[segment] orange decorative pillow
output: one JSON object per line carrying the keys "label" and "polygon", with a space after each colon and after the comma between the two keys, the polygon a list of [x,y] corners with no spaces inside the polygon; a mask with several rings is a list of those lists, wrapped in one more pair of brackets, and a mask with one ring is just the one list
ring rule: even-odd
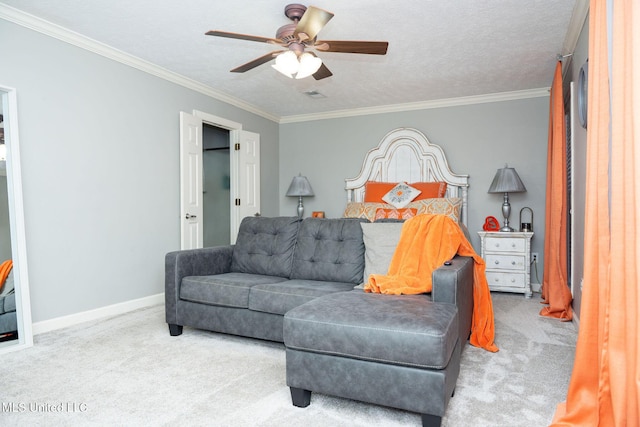
{"label": "orange decorative pillow", "polygon": [[394,209],[378,208],[376,211],[375,220],[387,218],[396,219],[401,219],[405,220],[415,216],[417,212],[417,209],[411,208],[398,209]]}
{"label": "orange decorative pillow", "polygon": [[[447,183],[445,182],[417,182],[407,184],[416,189],[422,191],[413,201],[434,198],[446,197]],[[398,184],[396,183],[368,181],[365,184],[364,202],[384,203],[382,197]]]}
{"label": "orange decorative pillow", "polygon": [[413,201],[428,199],[433,198],[438,198],[445,197],[447,188],[447,182],[418,182],[409,184],[412,187],[422,191]]}
{"label": "orange decorative pillow", "polygon": [[382,198],[393,188],[398,184],[396,183],[380,182],[370,181],[365,182],[365,189],[364,202],[385,203]]}

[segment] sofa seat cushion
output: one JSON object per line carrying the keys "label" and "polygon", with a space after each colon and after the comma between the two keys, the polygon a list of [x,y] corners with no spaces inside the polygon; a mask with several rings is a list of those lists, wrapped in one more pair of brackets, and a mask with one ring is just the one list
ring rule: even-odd
{"label": "sofa seat cushion", "polygon": [[442,369],[448,364],[458,339],[458,323],[457,308],[452,304],[431,302],[422,295],[389,295],[365,293],[358,290],[345,293],[333,294],[318,298],[287,312],[284,319],[284,342],[287,348],[385,363],[423,368]]}
{"label": "sofa seat cushion", "polygon": [[338,219],[305,218],[300,225],[293,260],[293,264],[290,279],[299,279],[339,282],[358,284],[362,282],[364,267],[364,245],[360,223],[367,221],[355,218]]}
{"label": "sofa seat cushion", "polygon": [[238,272],[283,277],[290,277],[294,250],[296,243],[296,238],[300,221],[297,217],[245,217],[241,222],[231,261],[231,272]]}
{"label": "sofa seat cushion", "polygon": [[354,285],[349,283],[303,280],[297,279],[277,283],[265,284],[253,286],[250,291],[249,300],[249,309],[269,313],[283,315],[291,309],[321,296],[332,293],[350,291],[353,289]]}
{"label": "sofa seat cushion", "polygon": [[180,299],[184,300],[212,305],[216,305],[243,308],[249,308],[249,296],[250,290],[253,286],[265,284],[282,282],[287,280],[286,278],[262,275],[241,273],[224,273],[224,274],[205,276],[190,276],[183,278],[180,290]]}

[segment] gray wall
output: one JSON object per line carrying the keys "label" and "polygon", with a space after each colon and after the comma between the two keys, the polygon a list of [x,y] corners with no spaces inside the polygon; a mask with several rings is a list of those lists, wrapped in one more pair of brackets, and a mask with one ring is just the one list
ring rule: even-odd
{"label": "gray wall", "polygon": [[[572,127],[574,139],[574,157],[573,162],[574,182],[573,193],[574,198],[573,219],[575,229],[573,242],[574,252],[573,260],[574,264],[573,291],[573,306],[575,314],[579,319],[582,295],[581,285],[584,274],[584,249],[585,245],[584,236],[586,188],[586,167],[587,131],[580,125],[577,115]],[[578,78],[580,69],[588,57],[588,40],[589,36],[588,21],[589,17],[587,17],[576,46],[569,68],[565,74],[564,82],[566,87],[573,81],[577,91]]]}
{"label": "gray wall", "polygon": [[261,163],[272,167],[261,167],[263,215],[278,215],[278,124],[149,74],[4,20],[0,20],[0,40],[11,40],[3,44],[0,84],[17,89],[28,261],[33,320],[37,322],[164,292],[164,254],[179,247],[179,111],[201,110],[243,124],[244,129],[261,134]]}
{"label": "gray wall", "polygon": [[[411,127],[422,131],[431,142],[442,147],[453,173],[470,174],[469,203],[469,228],[474,246],[479,252],[479,238],[476,232],[481,230],[486,216],[491,215],[501,220],[502,195],[486,193],[497,170],[507,163],[516,169],[528,191],[510,196],[512,208],[511,221],[514,226],[518,223],[520,209],[526,205],[534,210],[534,237],[531,250],[539,253],[543,264],[545,193],[549,103],[548,97],[526,99],[470,105],[308,122],[283,124],[280,129],[280,214],[295,214],[296,200],[284,195],[293,176],[300,173],[308,177],[316,196],[304,199],[306,217],[314,210],[324,211],[328,217],[340,217],[346,205],[345,179],[354,177],[359,173],[366,152],[375,147],[388,132],[399,127]],[[538,276],[542,279],[542,263],[538,268]],[[532,282],[539,283],[532,271]]]}

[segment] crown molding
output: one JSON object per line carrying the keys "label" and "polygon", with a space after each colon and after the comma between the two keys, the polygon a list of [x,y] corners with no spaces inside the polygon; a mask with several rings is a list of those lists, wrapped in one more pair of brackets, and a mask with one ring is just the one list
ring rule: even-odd
{"label": "crown molding", "polygon": [[589,11],[589,0],[577,0],[572,13],[562,49],[561,55],[570,55],[562,61],[563,71],[563,77],[566,77],[566,74],[573,59],[573,55],[583,28],[586,23]]}
{"label": "crown molding", "polygon": [[373,107],[368,107],[346,110],[339,110],[322,113],[312,114],[285,116],[280,119],[281,124],[319,120],[323,120],[367,115],[382,114],[417,110],[430,109],[478,104],[524,99],[549,96],[549,87],[535,89],[497,93],[444,99],[411,103],[397,104]]}
{"label": "crown molding", "polygon": [[[543,88],[463,97],[371,107],[360,108],[299,115],[279,116],[266,112],[251,104],[211,88],[201,83],[119,50],[70,30],[4,4],[0,4],[0,18],[113,60],[226,103],[274,122],[281,124],[389,113],[487,103],[548,96],[550,88]],[[574,45],[582,27],[579,23],[584,23],[585,14],[579,6],[586,4],[588,0],[579,0],[572,18],[571,35],[577,30]]]}
{"label": "crown molding", "polygon": [[579,37],[586,21],[589,11],[589,0],[577,0],[575,4],[563,45],[563,50],[562,54],[573,53],[577,45]]}
{"label": "crown molding", "polygon": [[37,17],[4,4],[0,4],[0,18],[51,37],[110,59],[200,93],[275,122],[279,122],[279,117],[262,110],[253,105],[216,90],[196,81],[124,52],[75,32]]}

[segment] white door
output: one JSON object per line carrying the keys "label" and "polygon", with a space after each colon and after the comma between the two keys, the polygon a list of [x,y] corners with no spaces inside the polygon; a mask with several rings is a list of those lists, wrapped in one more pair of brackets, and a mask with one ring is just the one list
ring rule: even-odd
{"label": "white door", "polygon": [[230,157],[231,205],[230,243],[235,244],[240,222],[246,216],[260,215],[260,134],[241,130],[241,125],[203,112],[196,112],[197,116],[180,111],[180,175],[181,249],[203,248],[203,203],[202,199],[203,163],[203,148],[202,125],[203,121],[230,130],[234,149]]}
{"label": "white door", "polygon": [[231,168],[232,176],[237,178],[232,188],[233,188],[235,195],[232,194],[232,209],[235,209],[231,216],[231,243],[235,243],[240,223],[242,219],[248,216],[256,216],[260,215],[260,135],[256,133],[239,130],[237,134]]}
{"label": "white door", "polygon": [[202,173],[203,158],[202,133],[202,119],[180,111],[180,207],[181,229],[181,249],[193,249],[203,247],[203,228]]}

